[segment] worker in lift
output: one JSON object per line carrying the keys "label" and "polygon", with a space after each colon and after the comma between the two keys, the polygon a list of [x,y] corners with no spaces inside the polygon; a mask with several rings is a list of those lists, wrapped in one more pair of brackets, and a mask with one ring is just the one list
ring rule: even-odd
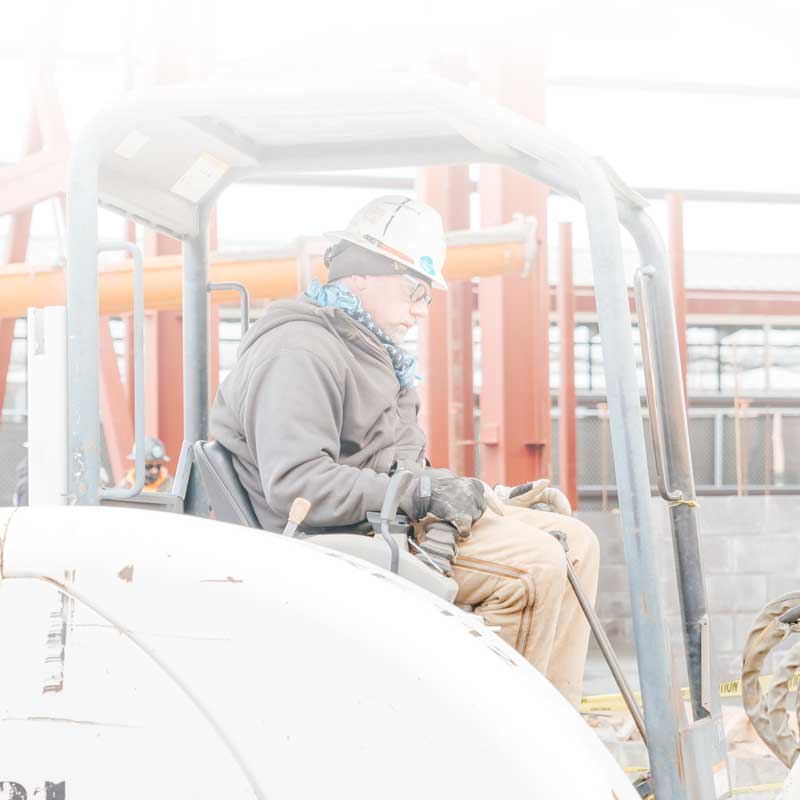
{"label": "worker in lift", "polygon": [[487,508],[487,488],[477,479],[427,465],[425,435],[418,423],[417,362],[401,345],[409,331],[427,316],[433,289],[447,289],[442,273],[446,247],[441,217],[434,209],[410,198],[390,196],[373,200],[357,213],[346,230],[328,235],[333,243],[325,255],[328,283],[313,282],[297,299],[273,302],[241,342],[236,365],[219,389],[210,417],[210,434],[233,454],[233,463],[263,528],[279,532],[286,523],[291,502],[301,495],[312,503],[302,528],[309,533],[368,531],[367,512],[380,510],[391,473],[398,468],[409,469],[415,476],[399,507],[413,522],[419,556],[457,581],[457,603],[471,606],[574,704],[578,704],[590,631],[567,581],[564,548],[548,531],[565,531],[571,559],[587,593],[595,599],[598,573],[598,542],[592,530],[573,517],[566,496],[543,479],[515,487],[494,487],[504,505]]}
{"label": "worker in lift", "polygon": [[[167,454],[163,443],[158,437],[145,437],[145,472],[144,491],[159,492],[170,492],[174,481],[165,464],[171,460]],[[121,488],[132,488],[136,483],[135,465],[126,474],[121,484]],[[136,445],[128,456],[128,460],[135,461],[136,457]]]}

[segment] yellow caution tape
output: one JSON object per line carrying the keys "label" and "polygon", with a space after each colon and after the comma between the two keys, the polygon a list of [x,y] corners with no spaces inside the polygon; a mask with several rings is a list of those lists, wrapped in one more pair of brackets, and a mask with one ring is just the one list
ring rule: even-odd
{"label": "yellow caution tape", "polygon": [[779,782],[772,783],[758,784],[756,785],[739,787],[735,787],[730,791],[733,795],[754,793],[779,790],[783,788],[783,784]]}
{"label": "yellow caution tape", "polygon": [[[779,782],[758,784],[748,786],[734,787],[731,791],[732,795],[751,793],[755,793],[779,790],[783,788],[783,783]],[[623,768],[625,773],[649,773],[649,767],[641,766],[631,766]]]}
{"label": "yellow caution tape", "polygon": [[[605,711],[619,711],[628,709],[621,694],[606,694],[582,697],[580,708],[581,713],[589,713]],[[737,679],[720,683],[719,688],[720,697],[724,698],[741,696],[742,692],[741,681]],[[763,691],[767,691],[770,687],[772,680],[772,675],[760,676],[759,681]],[[789,686],[790,691],[797,691],[799,675],[795,674],[790,681]],[[691,699],[688,687],[683,687],[680,692],[685,700]],[[634,692],[637,703],[641,706],[642,702],[640,692]]]}

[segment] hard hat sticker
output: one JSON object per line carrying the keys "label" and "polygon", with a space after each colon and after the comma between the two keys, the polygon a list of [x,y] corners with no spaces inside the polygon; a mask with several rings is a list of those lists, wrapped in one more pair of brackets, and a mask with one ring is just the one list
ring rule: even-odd
{"label": "hard hat sticker", "polygon": [[433,260],[428,256],[421,256],[419,260],[420,265],[423,270],[431,276],[435,275],[435,269],[433,264]]}

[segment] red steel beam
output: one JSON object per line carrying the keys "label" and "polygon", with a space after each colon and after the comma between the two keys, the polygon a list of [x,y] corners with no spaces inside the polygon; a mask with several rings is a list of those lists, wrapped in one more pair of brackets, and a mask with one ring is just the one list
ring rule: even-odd
{"label": "red steel beam", "polygon": [[[4,258],[6,262],[18,263],[26,261],[32,217],[32,207],[23,208],[12,216],[8,233],[7,246]],[[15,318],[0,319],[0,412],[4,406],[14,333]],[[37,112],[33,111],[29,122],[23,148],[23,159],[42,148],[42,135]],[[2,417],[0,413],[0,424],[2,424]]]}
{"label": "red steel beam", "polygon": [[[148,435],[157,436],[162,440],[169,456],[174,460],[179,456],[183,440],[183,411],[182,314],[174,311],[158,311],[147,315],[149,319],[145,332],[145,360],[151,361],[148,379],[145,386],[146,404],[146,430]],[[181,245],[179,241],[156,233],[151,230],[145,230],[145,252],[148,256],[181,254]]]}
{"label": "red steel beam", "polygon": [[[479,319],[482,333],[481,444],[481,477],[489,483],[501,482],[510,485],[550,475],[550,421],[548,309],[549,297],[546,256],[546,187],[507,169],[494,166],[482,166],[479,183],[482,224],[495,225],[510,221],[513,214],[520,212],[538,218],[540,237],[539,255],[528,277],[501,277],[482,279],[479,288]],[[484,87],[504,105],[539,122],[544,121],[545,105],[544,67],[504,58],[501,65],[493,64],[484,74]]]}
{"label": "red steel beam", "polygon": [[459,281],[452,284],[448,293],[448,349],[450,357],[448,365],[448,402],[450,411],[449,444],[449,458],[450,468],[459,475],[472,476],[476,474],[475,451],[476,445],[473,370],[473,315],[475,292],[473,284],[468,281]]}
{"label": "red steel beam", "polygon": [[688,405],[688,389],[687,378],[688,356],[686,329],[686,300],[684,250],[683,221],[683,198],[678,192],[667,195],[667,210],[669,234],[669,253],[679,350],[685,399]]}
{"label": "red steel beam", "polygon": [[574,364],[574,308],[572,242],[572,223],[564,222],[559,225],[559,254],[558,319],[560,338],[559,441],[559,484],[561,489],[567,496],[574,510],[578,508],[577,476],[576,407],[575,371]]}
{"label": "red steel beam", "polygon": [[[463,289],[458,288],[460,282],[451,282],[448,293],[435,290],[427,319],[419,326],[418,355],[423,380],[419,387],[421,403],[420,421],[428,437],[428,457],[434,467],[447,467],[461,474],[473,474],[475,462],[464,451],[474,446],[462,443],[474,439],[471,421],[473,415],[471,329],[469,333],[469,348],[463,342],[464,331],[463,318],[468,313],[471,327],[472,307],[463,308]],[[419,171],[417,177],[417,197],[435,208],[442,214],[446,230],[469,228],[469,202],[470,186],[468,166],[430,167]],[[458,352],[459,362],[454,361],[454,347]]]}
{"label": "red steel beam", "polygon": [[[687,321],[699,325],[698,318],[702,317],[723,319],[727,317],[753,317],[753,324],[758,324],[759,318],[768,317],[786,318],[789,322],[792,318],[800,317],[800,292],[785,291],[765,292],[755,292],[736,290],[700,289],[686,289]],[[596,309],[594,290],[592,286],[575,286],[576,311],[581,314],[596,314]],[[556,287],[551,287],[550,310],[554,315],[557,311],[557,294]],[[629,290],[629,303],[631,311],[635,311],[632,290]]]}
{"label": "red steel beam", "polygon": [[134,439],[133,425],[129,410],[127,394],[120,375],[114,345],[109,326],[109,317],[102,317],[100,321],[99,334],[100,398],[100,411],[111,468],[115,485],[119,484],[130,466],[127,457],[131,450]]}
{"label": "red steel beam", "polygon": [[145,426],[147,435],[157,436],[163,441],[168,454],[174,461],[179,455],[183,440],[182,349],[182,316],[176,312],[150,312],[145,317]]}
{"label": "red steel beam", "polygon": [[[15,319],[2,319],[0,322],[0,411],[1,413],[4,403],[7,385],[7,379],[10,363],[11,353],[14,335]],[[0,426],[2,426],[2,415],[0,414]]]}

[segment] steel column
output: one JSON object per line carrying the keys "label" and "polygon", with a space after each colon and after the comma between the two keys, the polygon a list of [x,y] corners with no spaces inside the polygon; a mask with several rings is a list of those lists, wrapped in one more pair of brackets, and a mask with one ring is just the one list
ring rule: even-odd
{"label": "steel column", "polygon": [[209,260],[208,229],[208,211],[201,213],[201,232],[198,236],[183,242],[183,367],[184,383],[183,414],[184,424],[183,439],[192,442],[206,438],[208,430],[209,392],[209,360],[208,356],[209,326],[208,270]]}
{"label": "steel column", "polygon": [[[618,224],[617,209],[610,189],[593,182],[582,188],[581,199],[585,205],[592,255],[604,365],[607,380],[610,432],[616,475],[637,655],[648,738],[650,761],[659,796],[676,800],[688,798],[682,758],[681,728],[685,718],[670,650],[668,633],[661,608],[655,541],[645,443],[641,422],[640,400],[620,236],[609,234]],[[600,181],[601,167],[586,165],[590,176]]]}
{"label": "steel column", "polygon": [[574,335],[575,317],[573,279],[572,244],[572,223],[564,222],[559,225],[559,257],[560,273],[558,289],[558,312],[560,360],[559,421],[559,486],[567,496],[573,509],[578,508],[577,481],[576,426],[576,402],[574,352],[575,348]]}
{"label": "steel column", "polygon": [[459,475],[472,476],[476,474],[475,453],[476,442],[473,376],[473,314],[475,303],[475,288],[469,280],[452,283],[448,296],[448,349],[450,356],[448,367],[448,394],[450,415],[449,444],[449,458],[450,468]]}
{"label": "steel column", "polygon": [[[8,319],[0,319],[0,412],[2,411],[4,404],[11,353],[16,319],[10,318]],[[0,428],[2,425],[2,415],[0,414]]]}
{"label": "steel column", "polygon": [[[26,261],[32,216],[32,208],[28,207],[18,211],[11,217],[6,249],[3,259],[5,263],[18,263]],[[15,324],[15,318],[0,319],[0,412],[4,406]],[[29,121],[23,153],[24,157],[42,148],[41,129],[35,112]],[[0,414],[0,424],[2,424],[2,419]]]}
{"label": "steel column", "polygon": [[689,399],[687,378],[688,360],[688,354],[686,322],[686,307],[684,229],[683,196],[678,193],[673,193],[666,196],[669,236],[669,253],[677,332],[684,394],[687,404]]}
{"label": "steel column", "polygon": [[[220,303],[211,303],[209,324],[210,328],[209,341],[210,372],[209,381],[209,403],[213,404],[219,386],[220,360]],[[209,224],[209,243],[210,253],[214,255],[218,252],[218,216],[216,206],[211,213]]]}
{"label": "steel column", "polygon": [[[418,353],[423,380],[419,387],[421,399],[420,421],[428,436],[428,457],[434,467],[448,467],[460,473],[452,459],[455,454],[464,469],[469,464],[459,457],[464,446],[454,448],[454,436],[463,442],[465,430],[470,430],[467,439],[474,439],[470,423],[473,408],[471,372],[471,330],[469,347],[462,346],[464,306],[450,297],[454,291],[460,299],[463,295],[456,282],[451,282],[448,293],[435,290],[427,318],[419,327]],[[435,208],[442,214],[446,230],[469,229],[469,173],[466,165],[452,167],[433,167],[419,170],[417,176],[417,197]],[[454,347],[458,348],[459,362],[455,363]],[[471,306],[467,311],[471,323]]]}
{"label": "steel column", "polygon": [[[202,206],[199,210],[200,222],[200,232],[197,236],[183,241],[183,374],[184,378],[183,417],[184,421],[183,440],[190,443],[207,438],[210,402],[209,357],[209,327],[210,305],[208,288],[209,278],[209,227],[210,209]],[[207,517],[211,510],[204,484],[197,470],[193,468],[190,472],[184,502],[184,510],[188,513]]]}
{"label": "steel column", "polygon": [[695,489],[688,430],[688,419],[679,358],[677,328],[671,291],[670,270],[658,232],[651,220],[640,210],[627,212],[623,221],[636,242],[643,268],[641,293],[649,312],[647,323],[652,376],[648,393],[648,404],[654,431],[659,430],[655,447],[662,449],[660,487],[661,494],[669,503],[685,649],[694,724],[685,735],[692,736],[694,749],[705,752],[705,759],[697,762],[695,779],[703,791],[697,796],[712,797],[717,781],[727,780],[726,746],[710,642],[709,622],[698,529]]}
{"label": "steel column", "polygon": [[[479,288],[479,319],[482,337],[481,425],[480,429],[481,477],[489,483],[501,482],[510,485],[550,475],[549,318],[549,291],[546,257],[546,210],[548,191],[545,186],[509,169],[495,166],[482,166],[479,183],[482,222],[484,226],[506,223],[518,212],[538,218],[540,242],[539,254],[531,274],[525,277],[482,278]],[[544,120],[545,98],[544,68],[540,65],[511,63],[507,60],[502,66],[493,66],[486,76],[485,87],[501,104],[540,122]]]}
{"label": "steel column", "polygon": [[135,402],[134,391],[134,345],[133,314],[127,314],[124,318],[125,375],[126,402],[130,418],[133,419]]}
{"label": "steel column", "polygon": [[183,440],[183,414],[182,361],[182,315],[176,312],[151,312],[145,316],[145,425],[147,434],[161,437],[169,456],[174,459],[179,454]]}
{"label": "steel column", "polygon": [[[118,485],[127,471],[128,463],[127,458],[134,440],[132,417],[129,412],[128,398],[120,376],[114,344],[109,327],[109,317],[104,317],[100,319],[99,336],[100,384],[100,413],[114,481]],[[133,395],[132,385],[129,393]]]}
{"label": "steel column", "polygon": [[433,301],[428,310],[427,318],[420,323],[418,333],[418,343],[419,373],[423,378],[418,387],[420,398],[419,422],[427,437],[427,456],[433,467],[449,467],[449,432],[447,394],[448,355],[447,348],[447,298],[440,292],[434,290]]}
{"label": "steel column", "polygon": [[219,385],[220,363],[220,303],[212,303],[210,306],[209,329],[209,402],[213,404]]}
{"label": "steel column", "polygon": [[[68,406],[68,504],[93,505],[98,504],[100,431],[99,404],[99,372],[97,360],[99,345],[97,246],[98,242],[97,205],[98,201],[98,164],[94,136],[82,140],[73,153],[68,179],[67,212],[68,220],[80,220],[80,224],[69,224],[67,230],[67,262]],[[99,140],[100,131],[94,131]]]}
{"label": "steel column", "polygon": [[[175,460],[180,452],[183,440],[183,398],[182,365],[183,361],[182,314],[174,311],[160,311],[147,314],[145,326],[146,379],[146,430],[148,435],[157,436],[164,442],[167,453]],[[172,256],[181,254],[181,243],[177,240],[157,233],[151,229],[144,228],[145,252],[146,256]]]}

